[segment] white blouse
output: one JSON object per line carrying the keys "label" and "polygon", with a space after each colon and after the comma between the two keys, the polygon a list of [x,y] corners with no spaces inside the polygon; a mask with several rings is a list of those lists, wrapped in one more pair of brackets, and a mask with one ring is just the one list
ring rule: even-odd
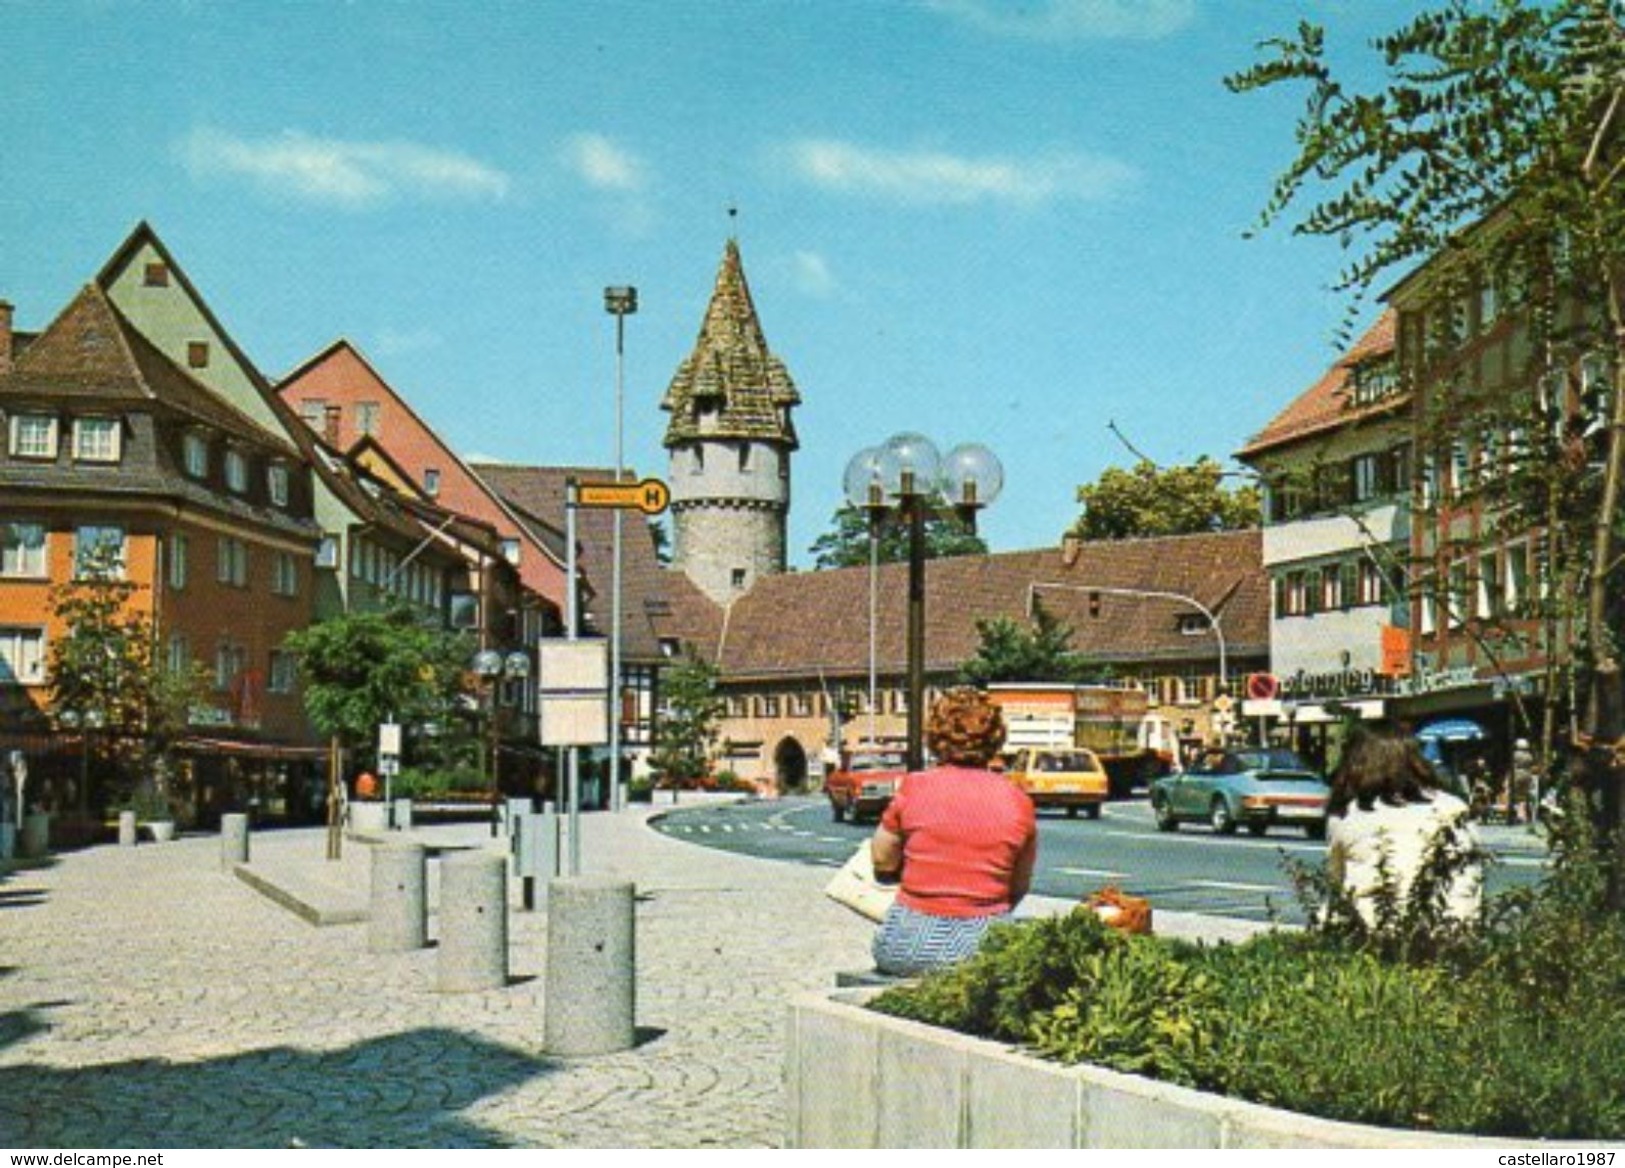
{"label": "white blouse", "polygon": [[[1402,908],[1434,837],[1449,826],[1456,829],[1456,846],[1463,851],[1477,846],[1477,836],[1467,819],[1468,807],[1461,799],[1444,792],[1434,792],[1430,801],[1396,806],[1377,801],[1369,812],[1352,803],[1344,815],[1329,818],[1329,846],[1332,856],[1342,855],[1342,886],[1353,896],[1357,908],[1368,924],[1374,923],[1374,895],[1381,884],[1379,861],[1385,852]],[[1446,891],[1446,912],[1457,919],[1470,919],[1478,915],[1482,902],[1482,867],[1474,862],[1459,871]]]}

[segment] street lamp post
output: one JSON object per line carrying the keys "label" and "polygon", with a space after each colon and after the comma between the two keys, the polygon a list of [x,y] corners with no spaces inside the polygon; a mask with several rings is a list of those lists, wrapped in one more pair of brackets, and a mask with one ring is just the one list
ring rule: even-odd
{"label": "street lamp post", "polygon": [[491,811],[491,828],[493,837],[498,834],[500,825],[500,727],[498,715],[497,686],[503,680],[520,680],[529,676],[530,664],[528,655],[519,649],[505,654],[488,648],[477,653],[473,661],[474,671],[487,686],[489,753],[490,757]]}
{"label": "street lamp post", "polygon": [[928,515],[946,506],[974,528],[976,511],[994,501],[1002,488],[1004,471],[997,457],[982,444],[962,444],[943,458],[929,439],[917,433],[899,433],[879,447],[862,450],[849,461],[843,483],[848,502],[867,511],[873,532],[892,513],[906,523],[908,532],[907,683],[907,767],[911,772],[923,769],[925,597],[925,525]]}
{"label": "street lamp post", "polygon": [[[620,780],[621,740],[620,692],[622,672],[622,510],[617,507],[613,512],[611,595],[611,643],[609,715],[609,807],[618,811],[622,803]],[[605,310],[616,318],[615,415],[615,482],[620,484],[624,472],[624,328],[626,316],[636,313],[638,305],[637,290],[631,286],[611,286],[604,289]]]}

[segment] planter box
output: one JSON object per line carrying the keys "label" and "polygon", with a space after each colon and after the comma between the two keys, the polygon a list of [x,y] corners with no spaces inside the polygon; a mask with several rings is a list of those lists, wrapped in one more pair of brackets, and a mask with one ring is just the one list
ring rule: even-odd
{"label": "planter box", "polygon": [[[1515,1146],[1505,1139],[1387,1129],[1313,1118],[1091,1066],[1067,1066],[1025,1055],[1005,1045],[871,1012],[862,1005],[879,991],[871,988],[827,991],[799,996],[791,1002],[786,1057],[787,1113],[786,1147],[796,1148],[1418,1148],[1488,1149]],[[1568,1142],[1524,1141],[1523,1147],[1567,1149],[1595,1146]]]}

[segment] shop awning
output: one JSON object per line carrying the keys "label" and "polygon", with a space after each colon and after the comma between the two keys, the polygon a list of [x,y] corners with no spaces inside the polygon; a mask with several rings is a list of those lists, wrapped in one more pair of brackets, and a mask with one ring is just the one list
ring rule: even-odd
{"label": "shop awning", "polygon": [[1451,718],[1432,723],[1418,730],[1415,735],[1418,740],[1424,742],[1466,742],[1483,740],[1488,737],[1484,729],[1477,723],[1465,718]]}
{"label": "shop awning", "polygon": [[238,739],[211,737],[191,737],[177,743],[176,748],[182,752],[285,761],[317,760],[328,758],[328,747],[258,742]]}

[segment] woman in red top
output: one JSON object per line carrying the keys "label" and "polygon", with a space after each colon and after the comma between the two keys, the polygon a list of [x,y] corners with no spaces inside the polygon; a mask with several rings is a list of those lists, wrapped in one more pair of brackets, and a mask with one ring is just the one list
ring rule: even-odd
{"label": "woman in red top", "polygon": [[882,878],[900,878],[899,894],[874,941],[874,957],[881,972],[909,975],[952,964],[974,952],[989,925],[1006,918],[1028,892],[1037,846],[1035,811],[1027,794],[987,767],[1004,742],[1005,728],[999,707],[974,688],[951,689],[934,703],[926,730],[927,744],[940,765],[906,777],[882,818],[871,845],[875,869]]}

